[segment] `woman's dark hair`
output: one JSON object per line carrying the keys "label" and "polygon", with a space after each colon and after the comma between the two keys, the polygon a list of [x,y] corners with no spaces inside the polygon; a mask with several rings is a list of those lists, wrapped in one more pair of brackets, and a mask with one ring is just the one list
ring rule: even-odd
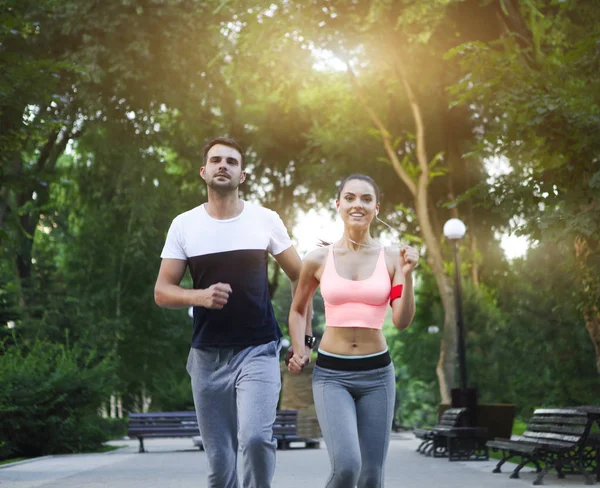
{"label": "woman's dark hair", "polygon": [[207,156],[210,149],[214,146],[218,144],[230,147],[237,150],[241,156],[241,169],[243,169],[245,165],[245,152],[239,143],[237,143],[234,139],[226,137],[218,137],[213,139],[206,144],[203,149],[203,154],[204,166],[207,162]]}
{"label": "woman's dark hair", "polygon": [[366,175],[362,174],[352,174],[347,177],[339,184],[337,194],[337,199],[339,200],[343,189],[345,185],[348,181],[355,180],[361,180],[366,182],[370,184],[373,188],[375,192],[376,203],[379,203],[381,194],[380,188],[372,178]]}

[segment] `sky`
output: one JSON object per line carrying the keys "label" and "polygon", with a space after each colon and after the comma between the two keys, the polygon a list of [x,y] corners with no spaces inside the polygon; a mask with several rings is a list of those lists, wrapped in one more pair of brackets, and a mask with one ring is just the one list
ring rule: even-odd
{"label": "sky", "polygon": [[[328,212],[324,210],[317,211],[312,210],[307,213],[299,217],[298,224],[294,227],[293,232],[296,247],[301,256],[307,252],[315,248],[318,240],[321,239],[332,242],[340,238],[343,232],[343,224],[340,218],[336,214],[335,218]],[[506,254],[507,259],[511,260],[517,257],[523,256],[528,249],[529,243],[526,238],[507,234],[501,235],[501,246]],[[380,239],[384,245],[390,245],[394,243],[388,234],[383,234]],[[372,237],[379,238],[378,234]],[[332,209],[334,204],[332,200]],[[467,226],[467,235],[469,230]]]}

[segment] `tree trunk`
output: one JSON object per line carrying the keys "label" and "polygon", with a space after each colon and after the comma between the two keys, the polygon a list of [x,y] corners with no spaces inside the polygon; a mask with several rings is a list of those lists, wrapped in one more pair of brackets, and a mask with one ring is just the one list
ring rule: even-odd
{"label": "tree trunk", "polygon": [[479,270],[480,262],[480,254],[478,248],[478,243],[476,233],[475,219],[473,213],[473,206],[471,202],[468,202],[468,226],[470,231],[469,234],[469,241],[471,253],[470,261],[471,263],[471,280],[476,290],[479,290],[480,284]]}
{"label": "tree trunk", "polygon": [[[25,208],[28,203],[32,201],[32,196],[35,191],[37,198],[31,209],[20,217],[20,226],[19,239],[15,260],[22,292],[26,305],[31,298],[26,291],[30,285],[32,266],[32,255],[35,233],[41,217],[41,210],[48,202],[50,198],[50,182],[36,178],[43,173],[52,174],[56,166],[59,157],[63,154],[69,141],[79,136],[79,132],[72,134],[72,124],[52,132],[40,150],[38,158],[34,166],[37,174],[28,181],[16,195],[17,209]],[[23,161],[18,173],[23,174]]]}
{"label": "tree trunk", "polygon": [[[595,353],[595,363],[598,374],[600,374],[600,312],[595,304],[589,304],[584,311],[584,317],[586,325]],[[589,276],[590,266],[586,263],[590,253],[589,245],[584,238],[577,238],[574,244],[576,258],[582,274],[582,285],[585,293],[588,294],[592,293],[597,295],[597,291],[590,291],[590,280],[597,280],[596,276]]]}
{"label": "tree trunk", "polygon": [[110,395],[110,418],[112,419],[116,418],[116,398],[114,394],[112,395]]}
{"label": "tree trunk", "polygon": [[382,137],[385,150],[399,179],[404,182],[414,198],[416,214],[424,241],[427,249],[428,261],[434,275],[444,310],[444,325],[443,336],[440,346],[440,356],[436,370],[442,402],[450,404],[450,390],[455,386],[455,374],[457,358],[456,343],[456,308],[453,289],[444,269],[439,234],[435,232],[432,223],[428,186],[430,178],[429,167],[425,138],[425,128],[419,104],[409,83],[405,76],[401,59],[398,56],[396,70],[399,78],[403,85],[408,98],[416,129],[416,145],[417,159],[421,170],[416,184],[402,166],[397,154],[393,147],[389,132],[377,114],[373,111],[361,90],[352,69],[348,65],[348,71],[352,83],[355,88],[359,100],[365,110],[379,130]]}
{"label": "tree trunk", "polygon": [[600,374],[600,312],[596,306],[593,306],[584,314],[586,322],[586,327],[590,336],[592,343],[594,347],[595,353],[596,366],[598,374]]}
{"label": "tree trunk", "polygon": [[455,383],[456,355],[456,309],[453,289],[443,267],[443,260],[439,241],[436,240],[429,216],[429,209],[427,205],[427,192],[425,188],[418,193],[416,200],[417,217],[421,228],[421,234],[427,247],[428,261],[434,275],[444,310],[444,321],[443,336],[440,346],[440,357],[436,371],[440,388],[440,395],[443,403],[450,403],[450,389],[454,387]]}
{"label": "tree trunk", "polygon": [[416,150],[420,171],[416,195],[416,213],[421,229],[421,233],[427,247],[428,259],[437,284],[444,310],[444,324],[443,339],[440,345],[440,366],[437,370],[441,398],[444,403],[450,403],[450,389],[455,386],[456,352],[456,308],[453,289],[444,269],[440,243],[436,238],[436,234],[431,226],[430,211],[428,205],[429,163],[425,138],[425,127],[419,103],[405,74],[404,65],[400,56],[396,53],[396,71],[405,89],[415,124],[416,130]]}

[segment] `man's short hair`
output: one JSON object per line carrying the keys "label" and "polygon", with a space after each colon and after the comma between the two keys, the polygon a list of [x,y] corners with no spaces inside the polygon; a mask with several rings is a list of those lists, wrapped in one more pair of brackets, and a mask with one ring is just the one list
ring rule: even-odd
{"label": "man's short hair", "polygon": [[207,156],[210,149],[214,146],[219,144],[227,146],[236,149],[240,153],[241,157],[241,168],[243,169],[245,165],[245,152],[239,143],[237,143],[234,139],[227,137],[218,137],[213,139],[206,144],[203,149],[203,155],[204,165],[208,164],[207,163]]}

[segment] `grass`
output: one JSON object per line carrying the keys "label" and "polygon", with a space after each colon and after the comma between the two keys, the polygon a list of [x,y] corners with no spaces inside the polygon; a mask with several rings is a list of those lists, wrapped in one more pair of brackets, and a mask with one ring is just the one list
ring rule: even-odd
{"label": "grass", "polygon": [[[86,453],[104,453],[113,451],[125,447],[125,446],[102,445],[99,449],[92,451],[86,451]],[[21,457],[16,458],[12,458],[3,460],[0,460],[0,466],[18,462],[34,458]]]}
{"label": "grass", "polygon": [[28,459],[30,458],[11,458],[13,459],[0,460],[0,465],[4,465],[14,463],[21,461],[23,461]]}
{"label": "grass", "polygon": [[525,422],[515,419],[513,423],[513,427],[512,432],[513,435],[522,435],[524,431],[525,431],[527,426],[526,422]]}

